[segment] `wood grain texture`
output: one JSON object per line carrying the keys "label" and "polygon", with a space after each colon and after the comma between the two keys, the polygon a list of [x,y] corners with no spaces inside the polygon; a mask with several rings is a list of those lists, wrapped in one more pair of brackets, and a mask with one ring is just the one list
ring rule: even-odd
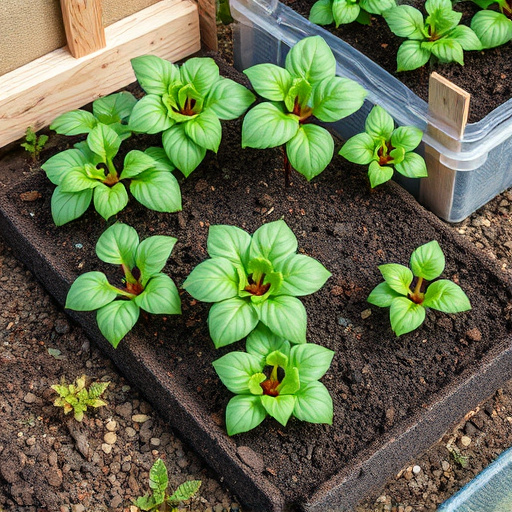
{"label": "wood grain texture", "polygon": [[110,93],[134,81],[135,77],[129,60],[142,54],[152,54],[174,61],[185,58],[200,49],[198,6],[190,0],[163,0],[106,28],[107,47],[95,53],[78,59],[73,58],[66,48],[59,49],[1,77],[0,82],[0,147],[23,136],[28,125],[37,130],[48,125],[60,114],[82,106],[93,100]]}
{"label": "wood grain texture", "polygon": [[70,52],[75,58],[79,58],[102,49],[106,46],[105,31],[103,27],[102,16],[102,0],[60,0],[64,26],[68,47]]}
{"label": "wood grain texture", "polygon": [[201,41],[204,48],[213,51],[217,51],[218,49],[217,22],[216,24],[216,0],[198,0],[200,21]]}

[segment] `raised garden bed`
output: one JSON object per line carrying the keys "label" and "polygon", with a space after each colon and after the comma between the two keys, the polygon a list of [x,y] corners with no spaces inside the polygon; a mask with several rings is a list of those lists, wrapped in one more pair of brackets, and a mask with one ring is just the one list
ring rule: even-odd
{"label": "raised garden bed", "polygon": [[[310,511],[348,510],[441,436],[445,430],[512,376],[510,333],[512,291],[509,280],[492,262],[458,239],[431,214],[419,207],[412,197],[392,182],[370,192],[365,172],[336,158],[323,174],[308,184],[297,174],[292,187],[284,190],[280,150],[240,150],[240,122],[226,123],[219,156],[210,155],[188,179],[182,181],[183,213],[170,215],[151,212],[131,203],[117,218],[134,226],[143,239],[152,234],[169,234],[179,239],[165,271],[180,285],[194,266],[206,258],[206,238],[210,224],[234,224],[252,232],[265,222],[283,218],[298,237],[300,250],[322,262],[333,275],[322,290],[304,300],[308,313],[308,339],[337,351],[331,369],[323,380],[334,399],[334,422],[332,426],[304,424],[294,420],[285,428],[269,418],[256,430],[228,439],[224,427],[224,411],[231,394],[220,383],[210,363],[233,347],[214,350],[206,324],[208,306],[197,302],[183,292],[183,316],[143,318],[115,351],[99,334],[92,314],[71,314],[120,367],[251,508],[275,511],[298,507]],[[58,228],[52,224],[49,205],[53,187],[39,171],[2,191],[0,227],[20,258],[62,304],[72,279],[87,270],[102,270],[111,275],[111,266],[101,264],[94,254],[95,243],[107,224],[92,210],[78,220]],[[388,311],[370,307],[365,298],[381,278],[377,265],[390,262],[407,263],[413,248],[437,238],[447,257],[444,277],[457,281],[467,293],[474,309],[470,312],[452,316],[430,311],[422,328],[396,339],[389,326]],[[135,137],[126,144],[131,149],[158,143],[158,137]],[[25,169],[9,168],[9,159],[5,159],[6,172],[22,175]]]}

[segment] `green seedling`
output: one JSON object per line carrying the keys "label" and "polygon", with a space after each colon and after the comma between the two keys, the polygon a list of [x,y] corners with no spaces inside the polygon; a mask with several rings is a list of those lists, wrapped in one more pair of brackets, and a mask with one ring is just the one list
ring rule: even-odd
{"label": "green seedling", "polygon": [[[471,27],[481,41],[483,48],[493,48],[504,44],[512,40],[512,0],[473,0],[473,2],[480,6],[483,10],[475,14],[471,22]],[[498,11],[491,10],[488,8],[496,4]]]}
{"label": "green seedling", "polygon": [[450,445],[451,446],[447,447],[455,463],[459,465],[462,468],[467,468],[469,464],[469,460],[470,458],[471,457],[462,455],[460,451],[457,447]]}
{"label": "green seedling", "polygon": [[54,406],[62,407],[65,415],[73,411],[75,419],[79,422],[83,420],[84,414],[89,406],[95,408],[107,405],[105,401],[99,398],[104,393],[110,382],[93,382],[87,389],[86,384],[86,376],[82,375],[81,377],[77,378],[74,384],[67,385],[63,378],[60,384],[53,385],[50,387],[60,395],[54,402]]}
{"label": "green seedling", "polygon": [[96,317],[99,329],[107,340],[115,347],[137,322],[141,309],[153,314],[181,314],[181,302],[177,288],[171,278],[161,272],[176,242],[175,238],[168,236],[151,236],[140,242],[136,230],[125,224],[117,223],[106,230],[99,238],[96,247],[96,254],[102,261],[121,266],[124,274],[123,287],[114,286],[109,283],[104,273],[95,271],[80,275],[73,283],[68,293],[65,307],[77,311],[88,311],[97,310]]}
{"label": "green seedling", "polygon": [[402,126],[395,129],[394,120],[381,106],[375,106],[367,117],[365,125],[365,132],[356,135],[349,139],[340,150],[340,154],[351,162],[364,165],[369,165],[368,172],[370,183],[372,188],[391,179],[395,170],[406,177],[415,178],[428,176],[425,160],[413,151],[421,141],[423,133],[420,129],[410,126]]}
{"label": "green seedling", "polygon": [[143,511],[172,512],[177,512],[180,502],[188,500],[194,496],[198,491],[201,485],[201,481],[197,480],[187,481],[182,484],[169,496],[167,492],[168,484],[168,475],[166,465],[161,459],[157,459],[150,470],[149,477],[149,485],[151,490],[151,494],[147,494],[143,497],[140,497],[133,501],[134,505]]}
{"label": "green seedling", "polygon": [[191,58],[180,67],[158,57],[150,55],[133,58],[131,62],[137,79],[142,87],[147,93],[134,107],[129,122],[130,128],[137,132],[153,134],[162,132],[163,146],[170,160],[185,176],[189,176],[205,157],[207,150],[217,152],[221,141],[222,131],[220,120],[228,120],[235,119],[242,115],[255,100],[254,95],[244,87],[229,79],[220,77],[218,67],[211,58]]}
{"label": "green seedling", "polygon": [[459,286],[451,281],[443,279],[432,282],[427,286],[427,282],[437,279],[443,272],[445,265],[444,255],[437,241],[434,240],[415,249],[411,256],[409,268],[399,264],[386,264],[378,267],[385,280],[372,291],[368,298],[368,302],[380,307],[390,307],[390,318],[392,330],[399,336],[414,330],[422,324],[425,318],[427,307],[447,313],[457,313],[472,309],[470,303],[466,295]]}
{"label": "green seedling", "polygon": [[337,28],[342,24],[348,24],[356,21],[365,25],[369,25],[371,21],[371,14],[382,15],[384,11],[397,5],[395,0],[319,0],[312,5],[309,17],[310,22],[320,25],[328,25],[334,23]]}
{"label": "green seedling", "polygon": [[393,33],[407,39],[399,48],[397,56],[397,71],[409,71],[423,66],[434,56],[442,63],[456,62],[463,66],[463,50],[482,50],[482,44],[471,28],[459,24],[463,13],[453,11],[451,0],[427,0],[424,5],[428,15],[424,20],[422,13],[417,9],[408,5],[400,5],[387,10],[383,15]]}
{"label": "green seedling", "polygon": [[142,204],[150,209],[163,212],[181,211],[181,194],[178,182],[172,173],[174,168],[162,148],[149,148],[144,152],[132,149],[125,157],[122,169],[114,161],[121,144],[121,137],[108,125],[98,123],[88,134],[86,141],[78,143],[73,149],[66,150],[51,157],[42,167],[51,182],[57,185],[52,195],[51,204],[52,217],[56,225],[60,226],[81,216],[88,208],[92,200],[97,212],[106,220],[121,211],[127,204],[129,200],[127,184],[132,195]]}
{"label": "green seedling", "polygon": [[246,337],[260,322],[267,326],[274,334],[296,343],[305,343],[307,318],[305,307],[297,297],[310,294],[320,289],[331,275],[318,261],[305,255],[297,254],[297,239],[285,222],[281,220],[263,225],[251,236],[243,230],[233,226],[218,225],[210,227],[207,248],[210,258],[195,267],[182,286],[197,300],[214,303],[210,310],[208,320],[210,335],[217,349]]}
{"label": "green seedling", "polygon": [[25,142],[20,145],[31,155],[33,163],[39,160],[40,153],[44,148],[45,145],[48,140],[48,135],[39,135],[38,137],[31,127],[27,127],[25,138]]}
{"label": "green seedling", "polygon": [[327,43],[319,36],[304,38],[294,46],[287,55],[284,68],[271,64],[259,64],[244,71],[257,93],[268,101],[260,103],[251,109],[244,118],[242,129],[242,146],[262,149],[276,147],[284,145],[284,163],[286,184],[289,184],[292,166],[309,180],[321,173],[331,161],[334,153],[334,142],[330,133],[324,128],[314,123],[315,118],[325,123],[335,122],[352,114],[361,107],[367,93],[362,87],[352,80],[335,76],[336,68],[336,61]]}
{"label": "green seedling", "polygon": [[247,352],[230,352],[212,363],[224,386],[237,395],[227,404],[226,415],[226,426],[229,436],[256,428],[269,414],[285,427],[291,415],[306,422],[332,424],[333,412],[333,403],[328,391],[319,380],[327,371],[331,363],[334,352],[318,345],[309,343],[294,346],[290,348],[290,342],[276,336],[268,329],[261,325],[250,334],[247,340]]}
{"label": "green seedling", "polygon": [[100,123],[108,126],[117,133],[122,140],[131,136],[131,131],[127,125],[127,122],[133,108],[137,101],[131,93],[124,91],[95,100],[93,103],[92,113],[81,109],[68,112],[60,116],[54,120],[50,127],[58,133],[69,136],[89,133]]}

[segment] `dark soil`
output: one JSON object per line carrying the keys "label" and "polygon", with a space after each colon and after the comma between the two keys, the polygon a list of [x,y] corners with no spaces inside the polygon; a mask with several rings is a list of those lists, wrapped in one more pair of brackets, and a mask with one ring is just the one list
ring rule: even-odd
{"label": "dark soil", "polygon": [[[347,25],[342,25],[337,29],[332,25],[324,27],[366,55],[400,80],[421,98],[428,102],[428,76],[434,70],[471,94],[470,113],[469,122],[477,122],[503,103],[512,98],[512,42],[497,48],[476,52],[464,52],[464,67],[457,64],[429,64],[418,70],[396,73],[396,57],[397,51],[403,40],[392,33],[383,17],[375,15],[370,26],[354,23]],[[454,9],[464,13],[461,23],[469,25],[473,15],[479,8],[471,2],[467,1],[455,5]],[[283,2],[308,19],[313,0],[286,0]],[[398,3],[412,5],[423,10],[424,0],[404,0]]]}
{"label": "dark soil", "polygon": [[[263,456],[268,479],[282,490],[290,503],[302,500],[322,482],[356,459],[367,447],[378,444],[399,425],[408,424],[441,394],[507,345],[512,304],[509,289],[484,268],[493,264],[471,256],[468,245],[454,245],[452,235],[428,213],[419,217],[416,205],[392,183],[370,191],[365,172],[335,157],[333,164],[311,185],[295,174],[293,187],[284,190],[280,150],[240,150],[240,122],[227,123],[219,156],[210,155],[188,180],[182,180],[183,213],[170,215],[147,211],[133,202],[116,218],[135,226],[142,239],[153,234],[168,234],[179,238],[166,270],[180,286],[192,268],[207,257],[206,242],[209,224],[235,224],[252,233],[264,222],[284,218],[298,237],[300,250],[322,262],[334,275],[320,292],[304,299],[308,314],[308,339],[337,351],[331,369],[323,380],[334,399],[334,426],[311,425],[292,420],[286,430],[270,418],[255,431],[233,438],[238,445],[248,446]],[[473,312],[450,316],[430,310],[423,326],[414,332],[397,339],[389,328],[388,311],[370,307],[365,298],[381,279],[377,266],[388,261],[406,264],[414,247],[438,238],[447,258],[445,277],[460,283],[474,306]],[[209,338],[206,322],[208,307],[182,294],[183,316],[142,318],[133,333],[146,339],[140,349],[155,351],[174,379],[187,388],[220,425],[231,393],[222,387],[210,363],[231,349],[242,349],[243,343],[216,351]],[[50,215],[50,199],[53,187],[39,171],[32,180],[8,194],[26,218],[26,222],[35,225],[41,236],[39,249],[61,268],[68,266],[75,276],[89,270],[104,270],[114,281],[121,277],[114,267],[101,263],[94,254],[94,245],[107,225],[92,209],[80,219],[60,228],[54,227]],[[131,149],[159,143],[158,138],[139,137],[128,142]],[[42,196],[29,204],[22,200],[22,193],[36,191]],[[130,335],[121,343],[131,343],[135,338]]]}

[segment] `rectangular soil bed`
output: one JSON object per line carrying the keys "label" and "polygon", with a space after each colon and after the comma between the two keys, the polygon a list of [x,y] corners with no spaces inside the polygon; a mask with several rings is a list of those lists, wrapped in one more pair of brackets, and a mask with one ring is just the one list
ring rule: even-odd
{"label": "rectangular soil bed", "polygon": [[[286,429],[269,417],[256,430],[229,438],[224,429],[224,412],[231,395],[221,384],[210,363],[231,349],[243,350],[243,342],[216,351],[210,339],[206,322],[209,307],[182,292],[183,314],[179,317],[143,316],[115,351],[98,333],[93,314],[70,313],[128,377],[224,479],[247,506],[259,512],[298,509],[317,512],[348,510],[434,442],[467,412],[512,376],[511,326],[512,294],[508,276],[418,205],[413,198],[392,182],[370,191],[365,171],[337,159],[311,184],[295,174],[292,187],[284,189],[281,150],[240,150],[240,122],[226,123],[219,155],[211,154],[187,180],[182,180],[183,213],[165,214],[148,211],[132,202],[117,218],[135,227],[141,239],[159,233],[179,238],[165,271],[180,285],[195,265],[207,258],[206,245],[209,224],[232,224],[253,232],[263,223],[283,218],[298,237],[299,251],[318,259],[333,274],[322,290],[303,299],[308,313],[308,341],[322,344],[336,352],[331,368],[322,380],[334,398],[333,426],[308,424],[291,419]],[[113,281],[119,270],[98,260],[94,253],[96,240],[108,225],[92,210],[68,225],[56,228],[50,217],[50,200],[53,187],[40,171],[0,193],[0,228],[20,259],[30,268],[62,305],[71,282],[84,271],[103,270]],[[377,265],[394,262],[407,265],[413,249],[433,239],[438,240],[446,256],[445,278],[458,282],[470,299],[473,311],[452,316],[429,310],[424,324],[412,333],[396,338],[389,326],[389,310],[370,306],[365,298],[382,279]],[[158,138],[134,137],[125,143],[129,150],[158,144]],[[24,172],[10,167],[4,160],[4,172]]]}

